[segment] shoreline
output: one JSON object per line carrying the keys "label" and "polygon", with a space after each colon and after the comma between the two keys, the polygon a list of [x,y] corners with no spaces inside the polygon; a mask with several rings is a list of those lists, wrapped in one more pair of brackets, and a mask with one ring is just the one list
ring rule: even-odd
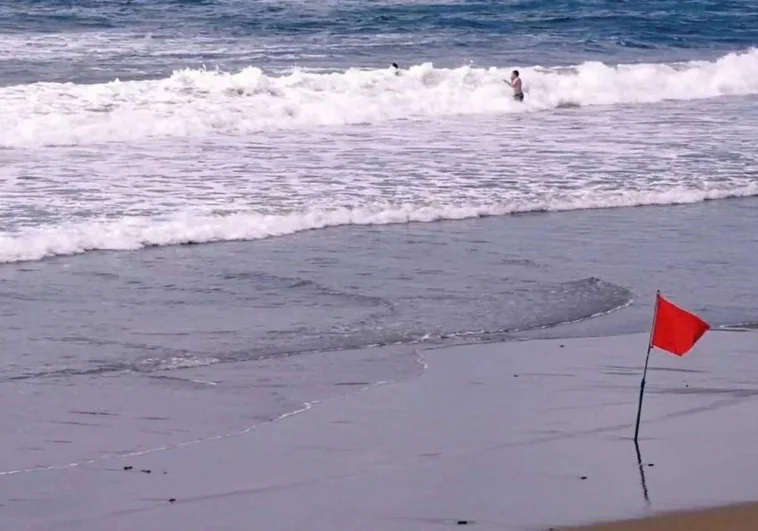
{"label": "shoreline", "polygon": [[[432,530],[462,521],[484,530],[569,529],[605,530],[601,527],[572,528],[567,526],[615,520],[618,526],[656,513],[753,501],[758,495],[749,464],[757,456],[752,447],[758,428],[743,421],[751,415],[757,395],[749,376],[758,336],[755,332],[708,334],[685,359],[657,352],[651,360],[641,428],[641,468],[631,439],[647,334],[578,339],[542,339],[488,344],[440,346],[419,350],[427,369],[415,376],[326,400],[302,413],[269,423],[238,437],[219,438],[154,453],[86,463],[73,468],[0,476],[0,487],[24,495],[5,501],[0,525],[20,531],[58,530],[140,529],[147,531],[180,528],[190,531],[240,528],[338,530]],[[185,378],[221,370],[206,367],[185,369]],[[198,421],[213,413],[200,400],[194,413]]]}

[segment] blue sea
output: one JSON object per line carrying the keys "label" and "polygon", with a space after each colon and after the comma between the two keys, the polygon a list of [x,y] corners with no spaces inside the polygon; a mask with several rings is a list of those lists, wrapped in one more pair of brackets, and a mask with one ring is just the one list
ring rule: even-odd
{"label": "blue sea", "polygon": [[[12,0],[0,4],[0,404],[5,433],[0,448],[0,480],[10,488],[18,474],[163,448],[246,429],[300,408],[302,404],[382,381],[410,377],[419,369],[412,352],[421,345],[628,333],[648,329],[656,289],[718,326],[758,323],[758,1],[594,1],[224,0]],[[518,68],[526,98],[519,104],[505,81]]]}

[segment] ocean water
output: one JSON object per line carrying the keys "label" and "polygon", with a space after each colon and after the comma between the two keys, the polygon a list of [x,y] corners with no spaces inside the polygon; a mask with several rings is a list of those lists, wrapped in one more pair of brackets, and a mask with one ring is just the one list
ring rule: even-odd
{"label": "ocean water", "polygon": [[[13,428],[2,443],[0,475],[147,451],[238,432],[301,408],[302,404],[419,373],[414,349],[426,344],[637,332],[648,328],[656,288],[719,326],[758,323],[755,274],[758,260],[758,1],[612,2],[370,1],[179,0],[87,1],[8,1],[0,7],[0,343],[0,415]],[[504,81],[515,67],[521,71],[527,98],[517,104]]]}

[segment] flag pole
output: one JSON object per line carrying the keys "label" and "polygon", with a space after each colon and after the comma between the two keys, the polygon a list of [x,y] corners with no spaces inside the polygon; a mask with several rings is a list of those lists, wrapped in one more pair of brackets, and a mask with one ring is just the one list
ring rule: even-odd
{"label": "flag pole", "polygon": [[654,314],[650,334],[646,357],[640,389],[638,408],[635,430],[634,440],[636,445],[638,439],[641,413],[646,377],[649,361],[650,353],[652,349],[653,334],[657,317],[658,308],[658,304],[660,296],[660,292],[659,289],[656,293],[656,300]]}
{"label": "flag pole", "polygon": [[647,486],[645,476],[640,449],[636,440],[635,445],[637,457],[638,467],[640,475],[643,492],[643,496],[645,501],[647,505],[650,505],[649,495]]}

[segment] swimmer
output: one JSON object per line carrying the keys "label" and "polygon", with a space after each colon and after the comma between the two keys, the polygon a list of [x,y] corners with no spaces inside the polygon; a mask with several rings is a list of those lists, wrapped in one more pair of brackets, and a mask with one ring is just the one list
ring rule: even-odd
{"label": "swimmer", "polygon": [[524,94],[522,88],[522,81],[519,74],[519,70],[513,70],[511,74],[511,81],[504,81],[513,88],[513,96],[514,100],[521,102],[524,100]]}

